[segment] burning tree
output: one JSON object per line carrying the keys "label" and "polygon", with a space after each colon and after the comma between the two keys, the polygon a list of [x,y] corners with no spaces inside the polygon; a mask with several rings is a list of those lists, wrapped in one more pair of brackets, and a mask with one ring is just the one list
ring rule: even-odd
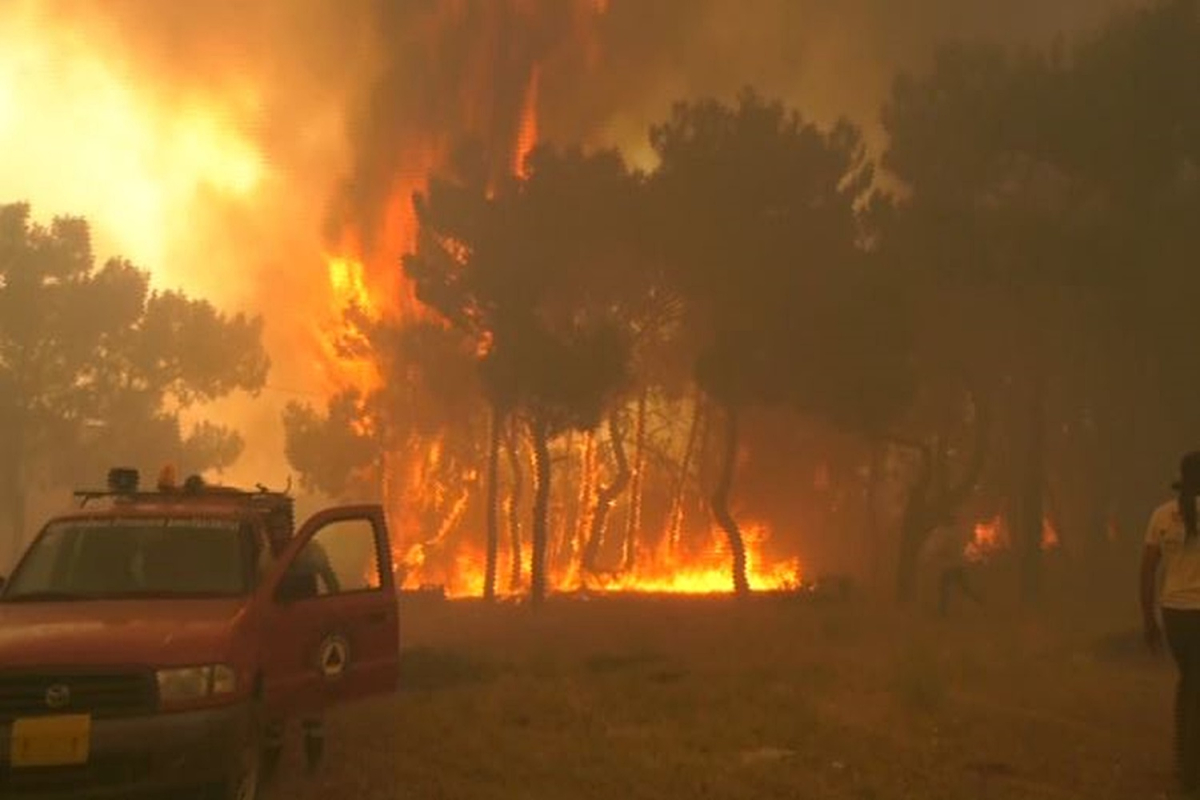
{"label": "burning tree", "polygon": [[528,176],[489,186],[480,160],[464,150],[455,178],[432,181],[429,191],[415,199],[421,234],[417,251],[405,260],[406,273],[415,281],[418,297],[477,342],[481,381],[491,413],[488,466],[486,596],[494,595],[498,552],[497,485],[501,432],[509,417],[520,418],[532,436],[536,479],[533,511],[532,582],[534,601],[542,600],[546,591],[546,557],[551,471],[549,440],[568,429],[591,430],[597,426],[612,396],[628,373],[629,350],[615,292],[594,278],[606,275],[591,263],[612,264],[622,242],[620,219],[630,205],[634,184],[616,153],[559,155],[543,149],[530,161]]}
{"label": "burning tree", "polygon": [[[871,184],[872,170],[857,130],[845,122],[826,132],[748,91],[733,108],[713,101],[677,105],[670,121],[652,130],[652,141],[661,161],[651,183],[663,247],[671,267],[672,283],[685,300],[688,326],[696,343],[695,378],[723,414],[724,432],[719,474],[711,499],[712,513],[727,535],[733,562],[733,587],[740,594],[748,591],[744,537],[729,507],[739,452],[739,418],[752,405],[773,403],[842,418],[874,416],[874,404],[890,405],[897,397],[886,393],[893,370],[870,371],[887,359],[861,360],[875,350],[867,333],[878,328],[858,303],[870,294],[863,281],[862,220],[856,206]],[[883,385],[868,388],[864,381],[872,373]]]}

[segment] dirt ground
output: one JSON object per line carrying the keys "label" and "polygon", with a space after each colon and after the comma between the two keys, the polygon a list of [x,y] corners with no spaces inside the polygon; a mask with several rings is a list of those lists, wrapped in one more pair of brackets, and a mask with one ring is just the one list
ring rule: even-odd
{"label": "dirt ground", "polygon": [[394,698],[343,710],[329,719],[329,757],[318,776],[300,778],[296,741],[289,742],[289,767],[271,798],[409,798],[563,800],[570,798],[813,798],[987,800],[1057,798],[1161,798],[1170,788],[1170,711],[1174,674],[1167,658],[1146,655],[1136,632],[1136,607],[1103,613],[1084,603],[1034,612],[965,608],[944,622],[922,612],[901,613],[864,602],[821,602],[776,596],[744,600],[646,598],[558,599],[536,614],[524,605],[484,606],[478,602],[405,603],[402,691]]}

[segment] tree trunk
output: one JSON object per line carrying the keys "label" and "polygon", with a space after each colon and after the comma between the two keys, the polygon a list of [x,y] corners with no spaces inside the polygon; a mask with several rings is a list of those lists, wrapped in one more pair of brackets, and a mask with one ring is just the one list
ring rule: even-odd
{"label": "tree trunk", "polygon": [[493,601],[496,595],[497,565],[499,544],[498,497],[498,472],[501,444],[501,431],[504,424],[503,415],[498,407],[493,403],[491,410],[489,449],[486,480],[486,542],[484,600]]}
{"label": "tree trunk", "polygon": [[883,481],[884,461],[886,453],[884,443],[872,440],[870,447],[865,501],[866,505],[865,537],[861,544],[862,550],[861,554],[865,583],[874,590],[879,588],[878,562],[879,556],[880,525],[880,513],[878,508]]}
{"label": "tree trunk", "polygon": [[19,423],[15,427],[9,449],[4,458],[0,460],[0,501],[7,502],[8,530],[9,538],[6,543],[7,547],[0,551],[0,558],[6,557],[10,568],[15,565],[22,553],[25,533],[27,508],[27,489],[25,477],[25,446],[23,425]]}
{"label": "tree trunk", "polygon": [[[571,497],[570,486],[577,486],[582,474],[582,465],[576,469],[576,431],[568,430],[561,444],[559,459],[566,479],[551,491],[551,509],[557,510],[558,514],[552,514],[555,523],[548,526],[549,536],[548,554],[546,562],[548,571],[556,568],[562,569],[569,561],[569,549],[571,534],[574,529],[576,512],[578,508],[577,498]],[[553,495],[556,490],[559,496]]]}
{"label": "tree trunk", "polygon": [[646,422],[648,399],[648,389],[644,388],[639,399],[635,432],[635,455],[630,498],[630,509],[626,534],[623,569],[627,573],[633,570],[636,564],[637,548],[637,539],[641,531],[641,507],[644,487]]}
{"label": "tree trunk", "polygon": [[930,531],[928,502],[934,471],[932,463],[933,457],[931,449],[925,446],[920,448],[920,463],[918,477],[908,492],[901,521],[899,547],[897,562],[896,585],[897,600],[900,605],[910,604],[915,596],[919,552]]}
{"label": "tree trunk", "polygon": [[918,569],[918,557],[925,532],[914,526],[903,526],[901,533],[900,549],[897,564],[897,601],[902,607],[912,603],[916,594],[916,580]]}
{"label": "tree trunk", "polygon": [[725,446],[723,451],[718,482],[712,496],[711,506],[714,516],[728,537],[732,559],[732,573],[734,590],[740,596],[748,595],[750,589],[747,576],[746,550],[740,530],[729,509],[729,501],[733,486],[739,440],[738,411],[734,406],[728,404],[725,408],[726,414]]}
{"label": "tree trunk", "polygon": [[629,484],[631,474],[625,450],[619,410],[614,410],[609,417],[609,429],[612,451],[617,470],[611,482],[599,489],[593,514],[583,559],[584,572],[594,573],[608,515],[612,505]]}
{"label": "tree trunk", "polygon": [[968,498],[981,477],[987,461],[990,433],[990,417],[987,406],[976,391],[969,393],[974,414],[974,444],[969,460],[957,484],[947,486],[944,444],[940,440],[936,446],[894,440],[899,444],[916,449],[920,458],[918,477],[909,491],[901,524],[896,580],[897,601],[901,604],[908,604],[914,598],[919,554],[928,537],[938,526],[954,522],[954,514]]}
{"label": "tree trunk", "polygon": [[522,547],[520,525],[520,505],[523,493],[523,471],[520,458],[520,440],[517,434],[517,423],[515,419],[510,422],[507,448],[512,482],[507,511],[511,556],[510,591],[515,592],[519,590],[522,582]]}
{"label": "tree trunk", "polygon": [[697,393],[690,425],[688,439],[672,495],[672,501],[669,522],[669,544],[673,552],[679,547],[681,542],[685,507],[685,498],[687,487],[687,481],[697,446],[697,442],[703,410],[702,397]]}
{"label": "tree trunk", "polygon": [[1021,596],[1024,602],[1032,603],[1039,599],[1041,588],[1041,549],[1045,516],[1046,382],[1045,376],[1039,373],[1034,376],[1027,419],[1028,429],[1020,483],[1020,497],[1018,508],[1017,538]]}
{"label": "tree trunk", "polygon": [[574,504],[573,518],[568,525],[565,544],[560,559],[561,568],[570,569],[584,560],[593,520],[595,507],[592,500],[598,482],[597,463],[598,442],[594,431],[589,431],[584,434],[577,485],[578,489]]}
{"label": "tree trunk", "polygon": [[549,450],[549,432],[546,422],[538,417],[533,424],[533,440],[535,467],[535,491],[533,509],[533,524],[531,570],[531,600],[535,606],[539,606],[544,602],[547,595],[547,574],[548,514],[549,508],[551,472],[551,462]]}

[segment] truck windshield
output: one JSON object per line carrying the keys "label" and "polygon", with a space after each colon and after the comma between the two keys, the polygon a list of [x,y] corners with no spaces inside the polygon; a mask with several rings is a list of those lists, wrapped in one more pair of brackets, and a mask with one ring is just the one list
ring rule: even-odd
{"label": "truck windshield", "polygon": [[114,599],[140,597],[224,597],[245,594],[252,585],[253,539],[248,528],[233,519],[205,518],[105,519],[59,521],[50,524],[34,543],[3,591],[2,601]]}

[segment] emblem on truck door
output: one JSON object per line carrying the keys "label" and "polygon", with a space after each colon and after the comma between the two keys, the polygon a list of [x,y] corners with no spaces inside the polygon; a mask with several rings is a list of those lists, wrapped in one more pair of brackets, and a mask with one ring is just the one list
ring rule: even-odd
{"label": "emblem on truck door", "polygon": [[48,708],[55,710],[64,708],[70,703],[70,690],[68,686],[64,684],[54,684],[47,688],[44,697],[45,703]]}
{"label": "emblem on truck door", "polygon": [[325,638],[320,647],[318,658],[318,665],[324,677],[328,679],[337,679],[344,673],[349,657],[349,645],[345,638],[337,635],[332,635]]}

